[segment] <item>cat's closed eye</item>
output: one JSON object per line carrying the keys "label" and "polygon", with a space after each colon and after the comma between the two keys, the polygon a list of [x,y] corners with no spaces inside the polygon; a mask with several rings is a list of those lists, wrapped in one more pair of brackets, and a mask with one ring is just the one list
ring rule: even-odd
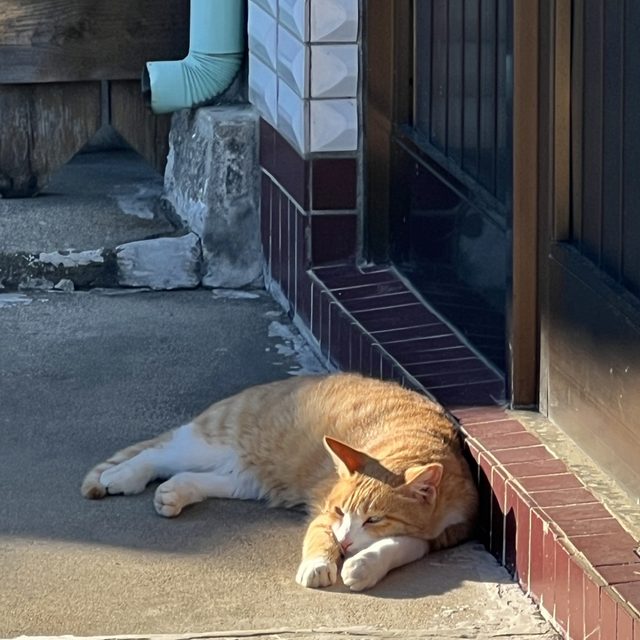
{"label": "cat's closed eye", "polygon": [[371,516],[365,520],[364,525],[371,524],[375,524],[380,522],[383,520],[384,516]]}
{"label": "cat's closed eye", "polygon": [[344,515],[344,513],[341,508],[340,508],[336,506],[334,509],[335,512],[338,516],[343,517]]}

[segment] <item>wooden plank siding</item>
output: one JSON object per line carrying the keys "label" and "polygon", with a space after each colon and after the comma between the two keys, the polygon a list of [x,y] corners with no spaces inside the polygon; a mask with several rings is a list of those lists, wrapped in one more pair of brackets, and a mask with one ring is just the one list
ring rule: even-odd
{"label": "wooden plank siding", "polygon": [[640,4],[621,0],[602,2],[577,1],[574,13],[575,33],[574,52],[578,67],[572,77],[573,122],[574,140],[572,151],[573,178],[572,191],[574,195],[571,212],[570,241],[581,253],[615,280],[636,294],[640,294],[640,195],[636,170],[640,163],[640,116],[637,111],[640,100],[640,58],[637,53],[637,44],[640,40]]}
{"label": "wooden plank siding", "polygon": [[99,128],[101,108],[101,88],[98,82],[81,83],[61,83],[0,86],[0,112],[2,119],[0,130],[0,195],[4,197],[15,197],[35,194],[47,183],[50,174],[70,160]]}
{"label": "wooden plank siding", "polygon": [[638,455],[640,451],[640,431],[637,418],[640,412],[640,308],[634,300],[628,300],[604,281],[599,271],[565,243],[552,246],[549,287],[554,293],[550,310],[550,322],[553,328],[549,340],[550,358],[549,415],[567,433],[598,463],[625,487],[634,500],[640,499],[640,470],[638,466]]}
{"label": "wooden plank siding", "polygon": [[163,175],[166,164],[169,147],[169,134],[171,123],[171,114],[154,115],[145,105],[141,98],[139,81],[110,81],[109,99],[110,103],[110,125],[155,169]]}
{"label": "wooden plank siding", "polygon": [[640,409],[640,185],[636,172],[640,162],[640,62],[637,55],[637,43],[640,39],[640,4],[629,0],[552,0],[541,4],[539,181],[541,342],[541,410],[569,434],[586,453],[610,472],[635,500],[640,499],[640,471],[637,464],[640,440],[637,416]]}
{"label": "wooden plank siding", "polygon": [[582,204],[581,227],[573,223],[571,229],[573,240],[580,246],[582,253],[599,264],[601,253],[602,176],[603,106],[603,2],[584,2],[584,24],[575,26],[584,30],[583,43],[583,86],[574,87],[574,100],[581,92],[582,102],[582,138],[583,148],[579,149],[580,157],[573,158],[573,162],[582,162]]}
{"label": "wooden plank siding", "polygon": [[622,201],[623,187],[624,119],[624,72],[624,40],[619,36],[624,29],[624,8],[622,2],[612,2],[604,4],[603,45],[603,56],[602,107],[603,111],[602,166],[602,203],[607,210],[618,213],[618,215],[601,215],[602,223],[602,238],[601,253],[602,267],[618,281],[622,273],[622,264],[620,248],[622,240]]}
{"label": "wooden plank siding", "polygon": [[0,14],[0,83],[27,83],[83,81],[109,79],[139,79],[146,60],[182,59],[188,50],[189,0],[99,0],[91,2],[84,0],[4,0]]}
{"label": "wooden plank siding", "polygon": [[23,197],[35,195],[42,189],[50,176],[85,145],[101,124],[111,124],[159,171],[164,168],[168,146],[169,118],[154,116],[144,105],[140,89],[140,79],[146,61],[157,59],[180,59],[187,53],[189,36],[189,0],[4,0],[0,14],[0,112],[3,126],[0,132],[0,197]]}

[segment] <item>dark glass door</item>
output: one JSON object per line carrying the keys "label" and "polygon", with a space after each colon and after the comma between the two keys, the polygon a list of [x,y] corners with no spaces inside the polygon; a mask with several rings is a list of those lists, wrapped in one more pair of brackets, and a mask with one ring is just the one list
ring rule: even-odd
{"label": "dark glass door", "polygon": [[391,166],[390,239],[392,260],[437,310],[456,326],[472,344],[501,370],[505,370],[505,313],[510,257],[510,222],[512,171],[511,146],[512,49],[511,40],[512,19],[511,0],[418,0],[411,7],[413,68],[407,78],[411,101],[408,120],[395,126],[391,139]]}

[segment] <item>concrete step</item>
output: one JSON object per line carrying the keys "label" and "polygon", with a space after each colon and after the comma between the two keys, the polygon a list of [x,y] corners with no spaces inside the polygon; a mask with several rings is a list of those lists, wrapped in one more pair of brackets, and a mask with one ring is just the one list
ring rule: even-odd
{"label": "concrete step", "polygon": [[[0,287],[7,290],[26,289],[75,288],[124,286],[147,286],[160,289],[198,286],[200,279],[200,255],[199,238],[175,228],[164,215],[162,201],[163,178],[150,167],[134,151],[113,151],[77,154],[54,178],[38,197],[25,199],[0,199]],[[158,254],[163,256],[162,265],[158,272]]]}

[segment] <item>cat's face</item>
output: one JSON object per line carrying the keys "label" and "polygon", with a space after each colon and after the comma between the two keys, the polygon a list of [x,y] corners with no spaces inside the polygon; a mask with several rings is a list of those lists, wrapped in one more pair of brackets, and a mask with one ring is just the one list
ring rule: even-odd
{"label": "cat's face", "polygon": [[345,556],[353,555],[369,546],[378,539],[393,536],[431,537],[430,532],[435,523],[431,523],[435,506],[435,493],[432,500],[424,496],[411,496],[405,484],[394,488],[365,476],[356,477],[349,479],[341,479],[336,485],[330,495],[325,508],[332,520],[332,530]]}
{"label": "cat's face", "polygon": [[328,497],[324,509],[331,519],[333,532],[345,556],[350,556],[369,546],[378,539],[393,536],[435,537],[439,532],[434,528],[440,524],[434,521],[438,487],[442,478],[443,468],[441,464],[435,463],[410,468],[400,475],[391,473],[375,460],[343,444],[331,440],[326,443],[336,458],[339,478]]}

